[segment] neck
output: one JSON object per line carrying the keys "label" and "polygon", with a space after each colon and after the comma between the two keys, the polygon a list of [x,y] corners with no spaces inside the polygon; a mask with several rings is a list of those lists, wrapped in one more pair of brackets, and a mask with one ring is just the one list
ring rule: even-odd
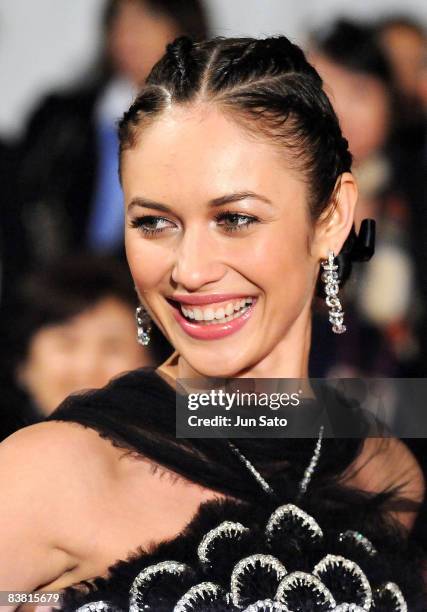
{"label": "neck", "polygon": [[234,376],[237,378],[241,377],[248,378],[283,378],[308,379],[308,367],[309,353],[311,341],[311,317],[298,319],[287,334],[265,358]]}

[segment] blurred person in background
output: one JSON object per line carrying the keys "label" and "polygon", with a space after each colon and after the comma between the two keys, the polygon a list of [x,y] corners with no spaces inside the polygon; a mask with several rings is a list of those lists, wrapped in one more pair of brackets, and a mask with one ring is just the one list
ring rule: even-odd
{"label": "blurred person in background", "polygon": [[418,94],[424,113],[424,120],[427,116],[427,49],[426,47],[423,62],[420,68],[418,83]]}
{"label": "blurred person in background", "polygon": [[401,120],[413,124],[423,120],[424,112],[420,87],[420,81],[427,51],[427,37],[425,29],[417,21],[403,15],[392,15],[380,21],[377,25],[377,32],[379,40],[392,68],[399,96]]}
{"label": "blurred person in background", "polygon": [[104,17],[104,49],[101,60],[95,70],[91,71],[81,85],[71,91],[52,94],[43,100],[30,119],[21,150],[22,161],[19,175],[21,188],[19,197],[25,232],[24,238],[30,254],[30,263],[34,265],[44,264],[60,254],[66,254],[82,248],[95,252],[105,252],[122,255],[123,216],[121,191],[118,178],[116,122],[128,107],[136,92],[145,80],[152,66],[163,53],[167,44],[180,34],[186,34],[197,40],[205,38],[207,29],[203,8],[200,0],[107,0]]}
{"label": "blurred person in background", "polygon": [[17,274],[23,270],[28,258],[25,243],[18,239],[23,236],[22,220],[16,204],[17,183],[16,169],[18,161],[18,148],[14,142],[0,139],[0,191],[1,195],[0,202],[0,315],[7,308],[7,304],[13,292],[16,281]]}
{"label": "blurred person in background", "polygon": [[356,319],[351,329],[358,329],[357,338],[348,336],[346,346],[340,342],[340,354],[331,353],[329,364],[337,375],[408,375],[416,368],[418,349],[413,324],[414,312],[419,306],[415,298],[414,265],[411,253],[410,234],[411,214],[407,201],[396,185],[398,178],[390,157],[388,148],[395,118],[394,112],[396,95],[393,73],[372,27],[344,20],[338,20],[328,27],[314,34],[311,43],[311,60],[324,80],[354,158],[354,170],[359,186],[359,197],[355,216],[356,227],[362,218],[371,217],[377,221],[377,245],[375,258],[366,266],[357,282],[348,289],[349,302],[347,307]]}
{"label": "blurred person in background", "polygon": [[65,397],[79,390],[102,387],[112,378],[120,374],[140,367],[157,365],[171,353],[169,345],[157,329],[153,329],[153,340],[148,348],[137,344],[135,328],[136,295],[127,269],[117,262],[105,257],[86,256],[67,258],[31,276],[23,284],[12,322],[6,322],[7,349],[3,353],[1,415],[0,433],[9,435],[11,410],[15,411],[16,428],[50,414]]}
{"label": "blurred person in background", "polygon": [[378,38],[390,61],[395,75],[398,89],[397,120],[392,134],[390,152],[399,188],[407,200],[412,214],[410,227],[411,247],[415,264],[416,281],[422,298],[423,308],[417,331],[420,349],[420,356],[417,375],[427,376],[427,215],[427,37],[426,30],[418,21],[401,15],[393,15],[382,21],[377,25]]}
{"label": "blurred person in background", "polygon": [[[418,238],[414,243],[416,249],[418,277],[421,285],[425,303],[427,303],[427,237],[426,233],[427,229],[427,49],[426,47],[423,62],[419,75],[418,86],[419,98],[423,107],[424,115],[424,139],[422,143],[422,148],[417,155],[412,167],[416,169],[413,175],[413,179],[410,185],[410,191],[409,195],[416,208],[418,223],[413,223],[414,236]],[[427,332],[425,332],[425,342],[423,343],[424,359],[423,361],[424,365],[423,375],[427,375]],[[427,328],[427,321],[425,325]]]}

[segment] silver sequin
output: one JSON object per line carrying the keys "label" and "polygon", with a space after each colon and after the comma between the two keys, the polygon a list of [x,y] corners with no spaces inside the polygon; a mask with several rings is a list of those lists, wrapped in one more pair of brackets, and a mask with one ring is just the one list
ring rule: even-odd
{"label": "silver sequin", "polygon": [[77,609],[76,612],[113,612],[117,610],[117,608],[107,601],[100,600],[98,601],[89,603],[82,606]]}
{"label": "silver sequin", "polygon": [[270,495],[275,494],[273,490],[266,480],[263,478],[259,472],[254,466],[243,454],[233,443],[229,442],[230,447],[236,455],[240,460],[252,474],[259,484],[264,491]]}
{"label": "silver sequin", "polygon": [[373,556],[377,554],[377,551],[369,539],[364,536],[359,532],[351,530],[348,530],[339,534],[339,541],[343,542],[346,540],[350,540],[357,545],[362,547],[366,551],[369,556]]}
{"label": "silver sequin", "polygon": [[243,534],[249,532],[249,529],[242,525],[241,523],[229,521],[225,521],[205,534],[198,547],[198,556],[201,562],[206,564],[209,563],[208,552],[213,542],[218,538],[232,538]]}
{"label": "silver sequin", "polygon": [[219,585],[211,582],[203,582],[192,587],[182,596],[173,609],[173,612],[189,612],[193,611],[197,612],[201,610],[200,605],[200,599],[205,602],[205,596],[215,599],[222,595],[224,591]]}
{"label": "silver sequin", "polygon": [[279,602],[274,601],[270,599],[260,600],[246,608],[243,612],[291,612],[288,607],[283,604]]}
{"label": "silver sequin", "polygon": [[304,495],[312,478],[314,472],[317,466],[320,456],[323,437],[324,431],[324,426],[322,425],[319,430],[319,434],[314,451],[314,452],[309,465],[305,471],[304,476],[299,486],[300,495]]}
{"label": "silver sequin", "polygon": [[394,610],[389,612],[408,612],[407,604],[399,587],[393,582],[388,582],[382,587],[377,590],[378,595],[385,593],[383,592],[388,592],[397,605]]}
{"label": "silver sequin", "polygon": [[287,605],[289,594],[295,591],[301,586],[310,588],[315,593],[319,603],[328,605],[333,609],[336,607],[336,602],[332,594],[326,586],[322,583],[320,579],[306,572],[297,571],[290,574],[283,579],[279,585],[275,598],[278,601],[286,605]]}
{"label": "silver sequin", "polygon": [[259,564],[263,569],[267,569],[276,573],[278,585],[280,581],[287,573],[285,566],[277,559],[273,555],[258,554],[254,554],[239,561],[235,566],[232,572],[230,589],[231,599],[232,603],[238,608],[242,605],[240,593],[241,590],[242,578],[248,570],[256,571],[256,565]]}
{"label": "silver sequin", "polygon": [[361,589],[363,592],[363,601],[358,603],[365,611],[369,611],[372,604],[372,589],[366,576],[359,566],[354,562],[341,556],[329,554],[324,557],[315,567],[313,571],[314,575],[321,579],[323,574],[332,573],[338,568],[342,568],[351,574],[352,578],[359,581]]}
{"label": "silver sequin", "polygon": [[309,536],[314,539],[323,538],[323,533],[320,527],[314,518],[298,507],[293,504],[286,504],[277,508],[271,515],[267,523],[265,531],[268,540],[272,539],[275,532],[285,518],[289,516],[300,521],[303,527],[307,529]]}
{"label": "silver sequin", "polygon": [[139,604],[143,601],[144,591],[152,581],[155,578],[166,573],[173,574],[178,576],[190,569],[186,564],[174,561],[163,561],[146,568],[139,573],[133,582],[130,591],[130,601],[129,612],[138,612],[140,609]]}

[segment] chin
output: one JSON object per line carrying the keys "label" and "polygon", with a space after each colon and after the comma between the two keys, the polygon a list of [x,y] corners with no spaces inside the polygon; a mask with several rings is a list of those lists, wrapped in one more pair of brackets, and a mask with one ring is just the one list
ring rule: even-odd
{"label": "chin", "polygon": [[209,367],[204,364],[198,371],[204,376],[210,378],[235,378],[239,377],[240,370],[234,367],[220,366],[216,365],[216,366]]}
{"label": "chin", "polygon": [[203,351],[203,354],[194,354],[189,353],[187,357],[184,353],[184,357],[190,366],[202,376],[212,378],[238,378],[241,372],[248,369],[249,363],[247,359],[243,359],[241,355],[236,359],[236,355],[230,356],[222,354],[220,350],[212,350],[208,351]]}

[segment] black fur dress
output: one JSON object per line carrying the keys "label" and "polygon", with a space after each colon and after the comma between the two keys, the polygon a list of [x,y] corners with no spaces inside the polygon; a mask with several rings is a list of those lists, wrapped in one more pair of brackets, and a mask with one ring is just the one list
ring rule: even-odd
{"label": "black fur dress", "polygon": [[[67,612],[95,602],[88,610],[114,610],[193,611],[280,610],[293,612],[358,611],[386,612],[427,611],[427,599],[423,584],[424,550],[420,543],[407,536],[390,517],[389,511],[410,506],[410,502],[400,498],[396,490],[373,495],[342,486],[338,480],[357,456],[361,447],[362,439],[324,439],[321,453],[307,492],[301,495],[300,483],[313,455],[316,439],[241,439],[233,441],[269,483],[274,493],[265,492],[225,439],[177,439],[175,432],[175,391],[152,369],[142,369],[118,378],[103,389],[68,398],[48,419],[76,422],[94,429],[116,446],[141,454],[189,480],[230,496],[233,500],[204,503],[187,528],[173,540],[161,543],[153,550],[143,551],[136,540],[134,551],[127,560],[120,560],[109,569],[109,577],[87,581],[65,590],[62,609]],[[334,421],[334,409],[329,417]]]}

